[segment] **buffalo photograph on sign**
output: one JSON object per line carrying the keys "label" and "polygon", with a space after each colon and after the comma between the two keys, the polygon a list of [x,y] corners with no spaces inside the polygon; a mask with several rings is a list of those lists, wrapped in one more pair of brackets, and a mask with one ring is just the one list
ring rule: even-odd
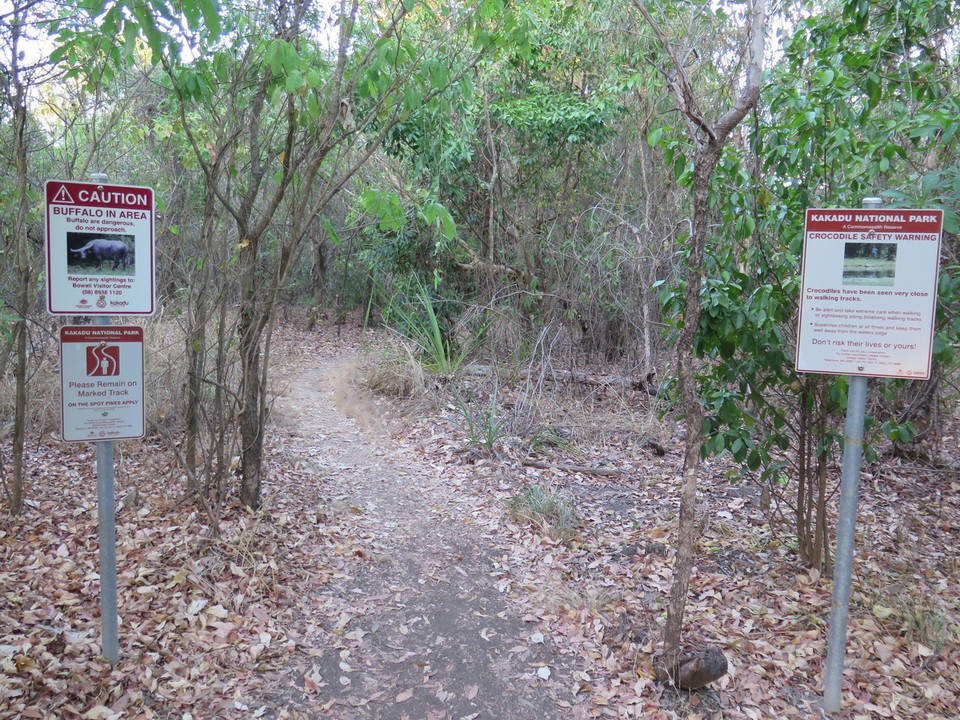
{"label": "buffalo photograph on sign", "polygon": [[67,272],[70,277],[84,276],[89,274],[108,275],[135,275],[134,256],[135,237],[131,235],[124,235],[96,233],[68,232],[66,236],[67,248]]}

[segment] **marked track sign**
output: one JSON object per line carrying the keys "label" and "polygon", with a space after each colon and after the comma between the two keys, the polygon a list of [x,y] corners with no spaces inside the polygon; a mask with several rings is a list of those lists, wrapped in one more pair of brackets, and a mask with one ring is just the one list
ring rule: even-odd
{"label": "marked track sign", "polygon": [[155,310],[154,223],[154,193],[152,188],[51,180],[46,182],[47,274],[48,309],[51,314],[87,315],[151,315]]}
{"label": "marked track sign", "polygon": [[60,330],[62,411],[62,439],[67,442],[95,441],[139,438],[144,436],[143,368],[143,329],[135,326],[65,326]]}
{"label": "marked track sign", "polygon": [[873,208],[865,209],[807,209],[805,226],[796,368],[800,372],[922,379],[930,377],[940,247],[943,216],[942,210]]}

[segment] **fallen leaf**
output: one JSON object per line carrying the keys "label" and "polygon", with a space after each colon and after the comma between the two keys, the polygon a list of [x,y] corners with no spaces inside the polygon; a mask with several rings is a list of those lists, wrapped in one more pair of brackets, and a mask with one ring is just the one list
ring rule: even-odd
{"label": "fallen leaf", "polygon": [[874,616],[881,620],[887,619],[889,617],[896,611],[888,607],[883,606],[879,604],[875,604],[872,608],[872,612]]}
{"label": "fallen leaf", "polygon": [[119,716],[110,709],[102,705],[96,705],[83,714],[84,720],[113,720]]}

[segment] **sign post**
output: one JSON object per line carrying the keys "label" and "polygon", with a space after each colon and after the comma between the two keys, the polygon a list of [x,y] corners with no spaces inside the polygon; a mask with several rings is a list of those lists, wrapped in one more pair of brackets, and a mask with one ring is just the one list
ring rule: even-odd
{"label": "sign post", "polygon": [[119,661],[114,482],[114,440],[144,436],[143,383],[143,328],[110,326],[110,315],[151,315],[155,305],[154,230],[154,197],[152,188],[108,185],[106,173],[91,173],[91,183],[51,180],[46,183],[47,299],[50,314],[93,315],[96,326],[63,327],[61,331],[61,396],[62,438],[67,442],[96,441],[98,489],[98,519],[102,653],[113,666]]}
{"label": "sign post", "polygon": [[797,371],[849,375],[836,555],[822,707],[829,712],[840,711],[843,666],[847,629],[867,388],[869,376],[927,379],[930,374],[942,216],[942,210],[882,209],[881,198],[864,198],[862,209],[834,210],[808,209],[806,217],[796,367]]}

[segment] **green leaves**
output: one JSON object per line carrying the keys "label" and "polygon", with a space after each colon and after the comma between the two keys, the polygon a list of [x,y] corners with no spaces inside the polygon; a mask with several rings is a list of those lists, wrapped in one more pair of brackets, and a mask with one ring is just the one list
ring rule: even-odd
{"label": "green leaves", "polygon": [[914,423],[910,421],[899,423],[892,419],[889,419],[882,424],[881,430],[887,438],[894,442],[903,443],[909,443],[917,436],[917,429]]}
{"label": "green leaves", "polygon": [[456,225],[452,217],[446,207],[438,202],[427,202],[420,211],[425,222],[439,230],[444,240],[451,241],[455,238],[456,232]]}
{"label": "green leaves", "polygon": [[659,126],[653,128],[648,134],[647,141],[651,148],[658,148],[662,151],[664,165],[671,169],[675,182],[684,187],[689,187],[693,180],[693,162],[686,157],[690,149],[688,141],[682,136],[677,134],[674,128],[667,126]]}
{"label": "green leaves", "polygon": [[267,44],[264,59],[265,63],[273,73],[282,76],[294,71],[299,71],[301,64],[300,57],[295,47],[289,42],[281,38],[271,38]]}
{"label": "green leaves", "polygon": [[[216,0],[196,0],[199,5],[203,21],[212,40],[219,38],[222,28],[220,18],[220,3]],[[200,27],[199,21],[194,16],[191,27],[195,28]],[[186,6],[192,5],[188,2],[182,5]]]}
{"label": "green leaves", "polygon": [[66,14],[47,23],[48,30],[58,45],[51,53],[51,62],[66,66],[69,77],[89,78],[89,84],[111,81],[120,65],[131,65],[140,59],[138,52],[144,42],[149,49],[151,63],[159,63],[164,54],[178,62],[184,44],[190,37],[204,37],[204,42],[216,43],[222,31],[220,3],[216,0],[184,0],[174,3],[170,0],[80,0],[76,6],[84,11],[86,17]]}
{"label": "green leaves", "polygon": [[[460,368],[474,347],[473,343],[458,345],[448,331],[442,318],[448,313],[442,313],[436,308],[429,290],[421,283],[416,283],[413,300],[401,295],[394,296],[386,313],[388,319],[388,329],[412,344],[418,353],[421,364],[427,371],[444,376],[454,375]],[[483,334],[476,334],[475,338],[479,339]]]}
{"label": "green leaves", "polygon": [[208,74],[188,67],[184,67],[178,69],[175,73],[177,84],[184,96],[199,101],[206,101],[210,99],[212,86],[211,79]]}
{"label": "green leaves", "polygon": [[363,192],[360,197],[360,203],[364,211],[378,219],[380,231],[399,231],[406,223],[406,215],[404,207],[398,195],[394,193],[371,188]]}
{"label": "green leaves", "polygon": [[504,98],[495,103],[493,109],[497,120],[515,130],[523,136],[544,143],[599,144],[609,138],[614,129],[614,122],[623,113],[623,108],[599,96],[585,98],[576,93],[555,91],[538,84],[530,93],[518,98]]}
{"label": "green leaves", "polygon": [[446,88],[450,81],[450,77],[449,70],[445,64],[437,59],[429,59],[423,63],[423,71],[429,80],[430,85],[432,89],[440,91]]}

